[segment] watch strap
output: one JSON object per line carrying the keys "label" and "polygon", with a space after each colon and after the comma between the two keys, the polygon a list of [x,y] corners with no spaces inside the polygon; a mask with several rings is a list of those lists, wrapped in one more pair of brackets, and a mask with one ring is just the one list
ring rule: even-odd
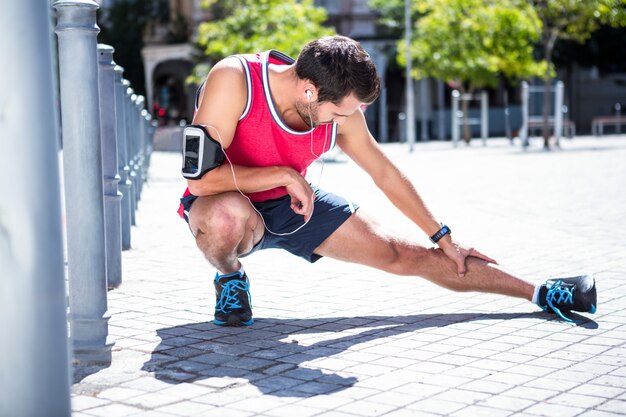
{"label": "watch strap", "polygon": [[434,243],[436,243],[447,234],[451,234],[451,229],[446,225],[442,224],[442,228],[429,238]]}

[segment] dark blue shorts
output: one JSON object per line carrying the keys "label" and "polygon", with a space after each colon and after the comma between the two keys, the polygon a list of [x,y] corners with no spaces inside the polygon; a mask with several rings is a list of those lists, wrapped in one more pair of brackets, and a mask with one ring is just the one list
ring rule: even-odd
{"label": "dark blue shorts", "polygon": [[[258,250],[274,248],[283,249],[312,263],[322,257],[312,252],[346,221],[359,207],[341,197],[313,187],[315,197],[313,215],[307,224],[294,233],[290,233],[302,225],[304,221],[302,216],[295,213],[290,207],[291,199],[289,195],[273,200],[253,204],[263,217],[266,227],[263,237],[246,256]],[[189,212],[192,203],[197,197],[191,195],[180,199],[185,211]],[[283,236],[279,235],[289,233]]]}

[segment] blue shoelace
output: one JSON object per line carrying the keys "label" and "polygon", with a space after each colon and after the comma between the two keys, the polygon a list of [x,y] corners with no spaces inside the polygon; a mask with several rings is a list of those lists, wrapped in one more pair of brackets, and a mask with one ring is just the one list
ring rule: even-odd
{"label": "blue shoelace", "polygon": [[573,304],[573,287],[568,287],[564,286],[560,280],[557,280],[548,288],[546,298],[547,304],[559,317],[568,322],[576,322],[562,314],[559,308],[555,307],[553,303],[562,304]]}
{"label": "blue shoelace", "polygon": [[249,284],[241,280],[230,280],[222,285],[222,290],[220,296],[220,298],[216,304],[215,310],[220,311],[226,314],[230,313],[233,309],[243,308],[240,297],[240,291],[245,291],[250,298],[249,289]]}

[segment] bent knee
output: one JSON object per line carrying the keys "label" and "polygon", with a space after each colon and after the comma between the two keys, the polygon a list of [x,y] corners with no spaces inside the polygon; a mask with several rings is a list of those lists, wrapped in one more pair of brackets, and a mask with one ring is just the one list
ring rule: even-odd
{"label": "bent knee", "polygon": [[200,197],[196,200],[191,208],[189,215],[189,224],[195,236],[200,232],[208,235],[219,236],[224,238],[231,237],[237,240],[244,233],[248,219],[255,214],[248,202],[241,195],[234,193],[228,193],[218,196]]}

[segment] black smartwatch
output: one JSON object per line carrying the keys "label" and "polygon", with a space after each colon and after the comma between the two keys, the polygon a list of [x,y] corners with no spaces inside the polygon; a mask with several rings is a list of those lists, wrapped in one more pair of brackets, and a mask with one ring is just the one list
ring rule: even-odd
{"label": "black smartwatch", "polygon": [[447,234],[451,234],[451,229],[446,225],[441,224],[443,225],[442,226],[440,230],[430,237],[430,240],[434,243],[436,243]]}

